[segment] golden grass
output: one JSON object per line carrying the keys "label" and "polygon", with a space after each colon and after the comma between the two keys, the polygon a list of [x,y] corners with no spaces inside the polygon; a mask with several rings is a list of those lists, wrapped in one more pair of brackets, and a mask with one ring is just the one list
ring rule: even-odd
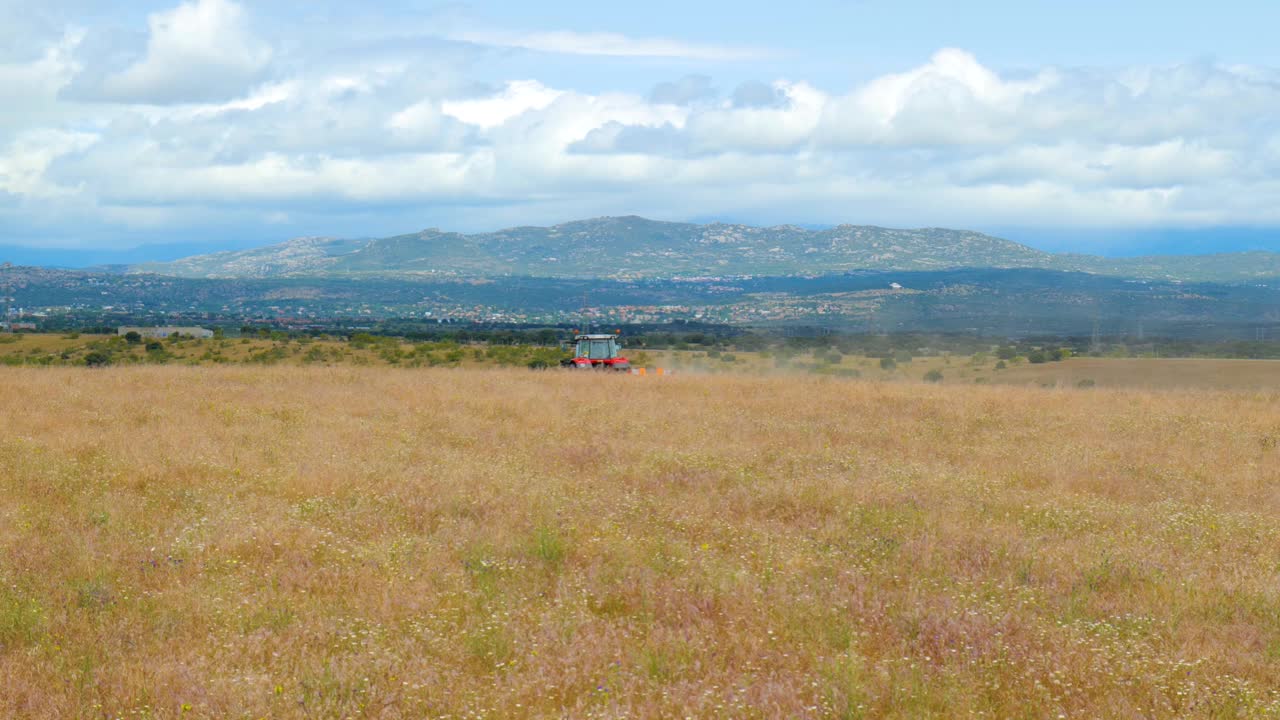
{"label": "golden grass", "polygon": [[1092,382],[1098,387],[1116,387],[1168,389],[1210,388],[1247,391],[1280,389],[1280,361],[1273,360],[1196,358],[1095,358],[1079,357],[1064,361],[1039,364],[1020,363],[1003,371],[973,371],[979,375],[985,375],[992,382],[1015,384],[1051,384],[1059,386],[1075,386],[1082,382]]}
{"label": "golden grass", "polygon": [[1085,391],[730,376],[642,378],[593,373],[429,369],[138,367],[104,369],[4,369],[0,375],[0,717],[1263,717],[1280,712],[1280,393]]}
{"label": "golden grass", "polygon": [[[779,358],[779,354],[744,351],[707,352],[626,348],[634,366],[670,370],[683,374],[820,375],[881,381],[918,383],[933,369],[941,373],[943,384],[992,384],[1043,387],[1077,387],[1175,389],[1213,389],[1261,392],[1280,387],[1280,360],[1188,358],[1071,358],[1065,361],[1032,364],[1021,358],[1000,369],[994,356],[975,363],[970,356],[922,356],[885,370],[877,358],[848,355],[829,363],[830,351],[805,352]],[[108,349],[113,364],[249,365],[328,366],[338,365],[416,367],[525,367],[536,358],[555,366],[561,354],[556,348],[438,342],[409,342],[393,337],[380,337],[362,344],[338,339],[297,337],[280,340],[258,338],[163,340],[160,355],[148,352],[143,344],[130,345],[112,335],[0,334],[0,366],[84,366],[86,355],[96,349]]]}
{"label": "golden grass", "polygon": [[891,369],[881,368],[879,359],[850,355],[835,364],[821,360],[827,353],[804,353],[781,363],[774,357],[752,352],[733,352],[729,362],[695,351],[649,351],[650,365],[661,365],[696,374],[741,374],[774,375],[817,374],[834,376],[853,375],[863,380],[920,382],[932,369],[941,372],[943,384],[989,384],[1037,387],[1087,387],[1175,390],[1208,389],[1244,391],[1268,391],[1280,388],[1280,360],[1266,360],[1201,358],[1118,358],[1076,357],[1061,361],[1032,364],[1023,359],[1006,362],[1006,367],[997,368],[999,361],[993,356],[975,364],[970,356],[927,356],[900,363]]}

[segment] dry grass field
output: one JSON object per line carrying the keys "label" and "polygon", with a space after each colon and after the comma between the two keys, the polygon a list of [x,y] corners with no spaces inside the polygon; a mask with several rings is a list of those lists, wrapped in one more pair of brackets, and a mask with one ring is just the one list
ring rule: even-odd
{"label": "dry grass field", "polygon": [[1134,358],[1076,357],[1061,361],[1033,364],[1021,359],[997,367],[1000,361],[991,356],[977,363],[967,356],[918,357],[889,369],[881,368],[878,358],[843,356],[837,364],[821,360],[823,353],[798,355],[786,364],[759,353],[746,352],[722,353],[718,359],[703,352],[649,351],[650,364],[664,365],[685,372],[723,374],[791,375],[816,373],[835,377],[854,376],[866,380],[920,382],[931,370],[942,374],[939,382],[947,384],[988,384],[1054,387],[1142,388],[1167,390],[1214,389],[1248,391],[1267,391],[1280,388],[1280,361],[1207,358]]}
{"label": "dry grass field", "polygon": [[0,718],[517,717],[1280,718],[1280,392],[1091,390],[859,381],[807,376],[685,375],[666,378],[495,369],[139,366],[0,370]]}
{"label": "dry grass field", "polygon": [[1209,388],[1248,391],[1280,390],[1280,361],[1270,360],[1184,358],[1097,358],[1079,357],[1060,362],[1037,364],[1020,364],[1003,372],[984,373],[993,382],[1013,384],[1045,384],[1073,387],[1082,383],[1093,383],[1098,387],[1115,387],[1173,389]]}
{"label": "dry grass field", "polygon": [[[1280,387],[1280,360],[1266,360],[1078,357],[1059,362],[1031,363],[1019,358],[1003,364],[989,353],[977,359],[967,356],[921,356],[885,369],[877,358],[835,354],[835,363],[826,349],[780,356],[776,353],[740,351],[648,350],[626,349],[634,365],[686,374],[815,375],[893,382],[920,382],[932,370],[940,374],[936,381],[945,384],[991,384],[1039,387],[1083,387],[1265,391]],[[555,347],[413,342],[391,337],[371,337],[355,342],[329,337],[183,339],[131,344],[114,336],[77,334],[22,334],[0,334],[0,366],[85,366],[87,356],[95,350],[108,352],[113,365],[195,365],[417,367],[525,367],[534,359],[554,366],[564,354]]]}

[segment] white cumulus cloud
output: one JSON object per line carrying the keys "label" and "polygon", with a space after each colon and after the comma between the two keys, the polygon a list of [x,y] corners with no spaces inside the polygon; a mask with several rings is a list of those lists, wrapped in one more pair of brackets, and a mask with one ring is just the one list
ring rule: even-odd
{"label": "white cumulus cloud", "polygon": [[59,157],[88,148],[97,141],[98,136],[92,133],[47,129],[38,129],[22,132],[5,148],[0,151],[0,191],[34,200],[46,200],[74,195],[78,188],[60,185],[45,175],[49,165]]}
{"label": "white cumulus cloud", "polygon": [[[0,225],[8,229],[39,226],[69,238],[90,227],[128,237],[139,228],[177,235],[216,218],[237,218],[245,232],[340,232],[324,224],[342,214],[375,220],[389,213],[407,226],[490,227],[500,224],[548,222],[595,214],[651,214],[666,218],[729,217],[758,222],[861,222],[896,225],[1170,226],[1280,223],[1280,71],[1270,67],[1200,62],[1118,68],[1040,67],[1016,70],[992,67],[965,49],[942,49],[912,65],[841,87],[802,77],[716,77],[717,62],[744,56],[745,51],[610,34],[450,32],[452,38],[566,55],[609,56],[610,71],[575,80],[564,63],[584,60],[487,51],[437,37],[353,43],[332,32],[327,45],[288,24],[267,33],[259,19],[231,0],[177,0],[169,9],[136,20],[124,55],[103,59],[100,26],[66,27],[0,59]],[[625,80],[611,73],[620,63],[629,69]]]}
{"label": "white cumulus cloud", "polygon": [[451,33],[452,39],[484,45],[518,48],[547,53],[578,55],[672,58],[711,61],[732,61],[758,58],[767,55],[761,50],[692,43],[665,38],[638,38],[611,32],[582,32],[564,31],[518,32],[495,30],[468,30]]}
{"label": "white cumulus cloud", "polygon": [[105,98],[122,102],[167,103],[228,99],[243,91],[257,78],[272,57],[271,47],[250,33],[242,7],[230,0],[192,0],[171,10],[151,15],[148,22],[150,33],[144,57],[120,73],[109,76],[104,80],[102,93]]}
{"label": "white cumulus cloud", "polygon": [[515,117],[532,110],[541,110],[552,104],[563,92],[547,87],[535,80],[517,80],[509,82],[501,92],[489,96],[462,100],[448,100],[442,103],[442,113],[465,123],[484,128],[496,127]]}

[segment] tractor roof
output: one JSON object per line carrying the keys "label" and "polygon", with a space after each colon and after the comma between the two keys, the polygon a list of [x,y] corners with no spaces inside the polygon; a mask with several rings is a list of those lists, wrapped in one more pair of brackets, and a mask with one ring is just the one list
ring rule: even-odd
{"label": "tractor roof", "polygon": [[620,337],[616,334],[578,334],[575,339],[601,340]]}

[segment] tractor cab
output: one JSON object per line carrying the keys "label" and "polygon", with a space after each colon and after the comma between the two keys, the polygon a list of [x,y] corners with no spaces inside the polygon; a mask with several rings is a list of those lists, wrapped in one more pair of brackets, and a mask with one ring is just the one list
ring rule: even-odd
{"label": "tractor cab", "polygon": [[603,369],[630,370],[629,362],[622,354],[618,334],[577,334],[574,338],[573,350],[574,356],[562,362],[565,366],[588,369]]}

